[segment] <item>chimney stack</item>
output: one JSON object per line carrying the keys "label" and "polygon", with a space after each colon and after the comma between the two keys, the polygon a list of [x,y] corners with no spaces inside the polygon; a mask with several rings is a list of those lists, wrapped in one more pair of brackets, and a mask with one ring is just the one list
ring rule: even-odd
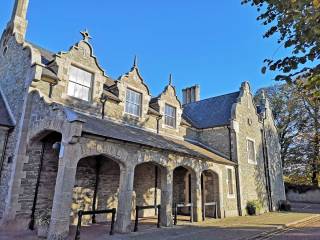
{"label": "chimney stack", "polygon": [[182,90],[183,96],[183,105],[186,104],[198,101],[200,100],[200,86],[197,84],[191,87],[186,88]]}

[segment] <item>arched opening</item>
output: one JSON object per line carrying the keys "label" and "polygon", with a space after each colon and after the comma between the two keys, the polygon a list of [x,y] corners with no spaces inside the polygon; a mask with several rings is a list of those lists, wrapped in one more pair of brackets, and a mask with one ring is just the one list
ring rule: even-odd
{"label": "arched opening", "polygon": [[[178,166],[180,167],[175,168],[173,172],[173,208],[178,204],[184,204],[184,205],[192,203],[195,204],[195,185],[194,187],[196,177],[193,171],[192,170],[182,166]],[[177,208],[177,214],[179,215],[186,216],[190,216],[191,214],[191,210],[193,211],[194,209],[190,207],[185,207],[181,208]],[[187,217],[179,217],[180,219],[178,220],[189,220],[189,218]]]}
{"label": "arched opening", "polygon": [[201,178],[202,201],[203,218],[209,217],[216,218],[220,217],[220,210],[219,185],[219,180],[218,176],[219,175],[214,172],[209,170],[202,171]]}
{"label": "arched opening", "polygon": [[136,206],[142,207],[149,206],[155,206],[155,208],[145,209],[141,209],[139,212],[139,218],[144,218],[141,222],[148,223],[154,223],[157,219],[158,214],[156,207],[157,205],[161,204],[161,179],[164,174],[167,174],[166,169],[158,164],[151,162],[141,163],[135,167],[134,177],[132,209],[132,219],[135,219],[136,215]]}
{"label": "arched opening", "polygon": [[32,230],[39,227],[39,225],[49,225],[53,202],[56,181],[59,162],[59,152],[62,135],[60,133],[52,131],[45,131],[37,138],[32,140],[29,144],[27,152],[28,156],[28,160],[24,165],[24,169],[26,173],[26,178],[22,180],[21,184],[24,191],[23,195],[24,197],[23,205],[29,209],[31,209],[31,214],[29,228]]}
{"label": "arched opening", "polygon": [[[118,163],[102,155],[92,156],[83,158],[78,162],[77,167],[74,187],[73,188],[70,221],[71,225],[76,225],[78,222],[78,213],[80,210],[84,211],[105,210],[103,209],[117,208],[118,202],[118,197],[120,174],[120,167]],[[111,214],[101,214],[97,215],[93,214],[94,215],[85,215],[82,219],[82,225],[87,226],[93,223],[107,224],[111,218]]]}

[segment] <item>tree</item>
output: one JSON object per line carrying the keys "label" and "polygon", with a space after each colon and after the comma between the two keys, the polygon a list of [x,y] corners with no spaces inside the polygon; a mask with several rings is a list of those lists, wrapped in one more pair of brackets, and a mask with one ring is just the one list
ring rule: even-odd
{"label": "tree", "polygon": [[281,156],[285,172],[285,175],[292,177],[300,176],[304,175],[304,179],[318,187],[320,154],[319,152],[320,144],[320,126],[319,122],[320,118],[320,106],[318,98],[314,98],[312,94],[304,88],[302,81],[297,81],[297,84],[287,84],[277,85],[258,90],[256,94],[257,99],[263,90],[265,91],[272,107],[276,126],[278,131],[281,149]]}
{"label": "tree", "polygon": [[262,69],[263,74],[268,69],[272,71],[279,70],[282,74],[276,76],[276,80],[284,80],[289,83],[295,81],[297,77],[307,79],[304,87],[308,89],[314,95],[320,96],[320,45],[320,0],[242,0],[242,4],[250,4],[256,7],[260,14],[256,19],[264,25],[269,26],[263,37],[268,38],[274,36],[278,37],[278,43],[291,50],[291,55],[278,59],[265,59],[265,65]]}

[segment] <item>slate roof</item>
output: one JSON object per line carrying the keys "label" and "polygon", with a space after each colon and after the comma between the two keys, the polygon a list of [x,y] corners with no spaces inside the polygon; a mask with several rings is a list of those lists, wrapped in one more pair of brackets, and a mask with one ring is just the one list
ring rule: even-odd
{"label": "slate roof", "polygon": [[10,116],[10,115],[5,103],[4,96],[3,97],[0,90],[0,126],[14,127],[14,122]]}
{"label": "slate roof", "polygon": [[41,60],[42,64],[46,65],[54,60],[54,55],[56,54],[52,52],[37,45],[33,43],[29,42],[28,43],[33,47],[40,51],[41,56]]}
{"label": "slate roof", "polygon": [[183,117],[193,126],[197,128],[202,129],[213,127],[221,126],[230,124],[231,114],[232,105],[236,102],[240,92],[238,91],[232,93],[214,97],[187,104],[183,106]]}
{"label": "slate roof", "polygon": [[73,110],[65,108],[66,115],[69,121],[73,121],[78,120],[84,122],[83,131],[89,133],[105,137],[124,141],[143,145],[160,149],[170,151],[176,152],[189,155],[195,157],[219,163],[229,165],[234,165],[235,163],[210,151],[207,150],[196,145],[183,140],[176,139],[146,131],[142,129],[118,123],[113,122],[108,120],[99,119],[94,117],[75,112]]}

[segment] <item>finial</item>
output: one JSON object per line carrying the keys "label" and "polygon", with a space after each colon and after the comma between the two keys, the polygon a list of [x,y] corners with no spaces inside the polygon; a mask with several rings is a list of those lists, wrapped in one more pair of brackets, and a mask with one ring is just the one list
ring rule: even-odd
{"label": "finial", "polygon": [[266,96],[265,89],[262,89],[261,94],[262,99],[266,99]]}
{"label": "finial", "polygon": [[83,40],[87,42],[89,42],[90,38],[91,40],[92,38],[89,33],[87,29],[85,29],[85,30],[80,32],[83,37]]}
{"label": "finial", "polygon": [[137,68],[137,61],[138,63],[137,55],[134,56],[133,68]]}
{"label": "finial", "polygon": [[172,74],[170,72],[169,77],[169,85],[172,85]]}

